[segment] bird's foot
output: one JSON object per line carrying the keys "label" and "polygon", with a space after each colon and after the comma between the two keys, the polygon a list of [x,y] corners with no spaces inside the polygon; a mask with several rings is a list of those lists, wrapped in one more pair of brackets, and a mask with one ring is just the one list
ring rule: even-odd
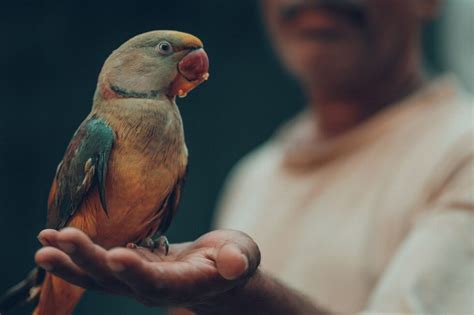
{"label": "bird's foot", "polygon": [[135,243],[129,242],[131,243],[127,243],[126,247],[130,249],[137,249],[139,246]]}
{"label": "bird's foot", "polygon": [[[147,238],[140,243],[140,246],[146,248],[150,249],[152,252],[156,249],[160,249],[159,250],[163,249],[165,253],[165,255],[168,255],[169,249],[169,242],[166,236],[162,235],[157,238],[154,239],[150,237]],[[135,247],[134,248],[138,248],[137,247],[137,245],[132,243]],[[133,248],[129,246],[130,244],[126,246],[129,248]]]}
{"label": "bird's foot", "polygon": [[168,255],[169,251],[170,244],[166,236],[165,235],[161,235],[158,239],[155,240],[155,243],[159,249],[164,249],[165,253],[165,255]]}

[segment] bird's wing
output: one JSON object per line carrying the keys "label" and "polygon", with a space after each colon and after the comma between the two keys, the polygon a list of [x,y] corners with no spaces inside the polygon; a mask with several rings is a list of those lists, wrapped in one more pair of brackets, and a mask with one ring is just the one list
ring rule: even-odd
{"label": "bird's wing", "polygon": [[164,234],[168,229],[175,214],[177,210],[181,196],[181,194],[184,184],[185,178],[184,174],[177,182],[174,187],[170,194],[166,198],[159,210],[159,215],[161,219],[158,227],[156,231],[155,236],[160,236]]}
{"label": "bird's wing", "polygon": [[65,226],[71,217],[79,207],[84,198],[93,186],[97,185],[102,206],[107,215],[108,211],[105,195],[105,183],[109,156],[115,139],[114,131],[108,124],[99,118],[92,117],[83,122],[74,135],[58,168],[51,189],[48,202],[48,218],[47,227],[52,228],[59,229]]}

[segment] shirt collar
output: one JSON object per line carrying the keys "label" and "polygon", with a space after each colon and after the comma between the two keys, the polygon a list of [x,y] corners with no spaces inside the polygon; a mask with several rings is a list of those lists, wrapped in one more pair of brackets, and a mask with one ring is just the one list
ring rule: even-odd
{"label": "shirt collar", "polygon": [[283,163],[290,168],[303,168],[314,167],[350,153],[381,138],[395,128],[427,106],[446,104],[448,100],[455,98],[459,89],[457,80],[451,75],[445,75],[434,80],[401,101],[393,104],[382,110],[364,122],[345,133],[326,141],[317,140],[318,128],[314,116],[307,110],[301,113],[277,131],[275,139],[283,148]]}

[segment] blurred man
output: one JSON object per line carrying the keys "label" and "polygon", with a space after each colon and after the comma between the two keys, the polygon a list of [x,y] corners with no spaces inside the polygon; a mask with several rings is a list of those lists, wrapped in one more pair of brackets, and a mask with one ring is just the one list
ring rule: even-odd
{"label": "blurred man", "polygon": [[301,83],[309,101],[307,111],[282,128],[278,134],[239,165],[230,181],[218,220],[218,227],[239,229],[252,236],[263,253],[262,267],[331,311],[345,313],[369,310],[381,312],[432,313],[472,313],[474,309],[474,261],[472,257],[474,222],[474,150],[472,100],[461,92],[455,79],[447,77],[431,80],[423,75],[420,42],[422,25],[437,15],[438,3],[432,0],[312,1],[284,0],[264,0],[263,5],[265,20],[277,52],[288,69]]}
{"label": "blurred man", "polygon": [[[140,256],[127,249],[102,250],[96,247],[79,231],[43,232],[40,236],[48,247],[38,251],[36,262],[75,284],[132,296],[151,305],[182,305],[201,314],[314,314],[371,312],[414,313],[473,313],[474,269],[473,249],[474,209],[474,160],[472,99],[458,88],[456,80],[448,76],[431,80],[423,75],[420,38],[423,24],[436,16],[439,3],[435,0],[262,0],[263,15],[276,50],[290,73],[298,79],[307,97],[307,109],[281,129],[275,136],[241,162],[230,179],[218,214],[218,227],[236,229],[249,234],[254,240],[239,232],[222,230],[209,233],[194,242],[172,246],[169,258],[139,250]],[[63,243],[73,244],[75,249],[71,254]],[[262,265],[258,268],[260,256],[257,244],[262,255]]]}

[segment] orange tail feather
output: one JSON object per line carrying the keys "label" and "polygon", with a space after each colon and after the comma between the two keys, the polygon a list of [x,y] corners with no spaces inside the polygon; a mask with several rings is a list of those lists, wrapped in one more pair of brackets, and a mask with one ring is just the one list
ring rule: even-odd
{"label": "orange tail feather", "polygon": [[41,286],[39,303],[33,312],[33,315],[70,315],[83,294],[85,290],[79,287],[73,285],[57,277],[47,273],[47,274]]}

